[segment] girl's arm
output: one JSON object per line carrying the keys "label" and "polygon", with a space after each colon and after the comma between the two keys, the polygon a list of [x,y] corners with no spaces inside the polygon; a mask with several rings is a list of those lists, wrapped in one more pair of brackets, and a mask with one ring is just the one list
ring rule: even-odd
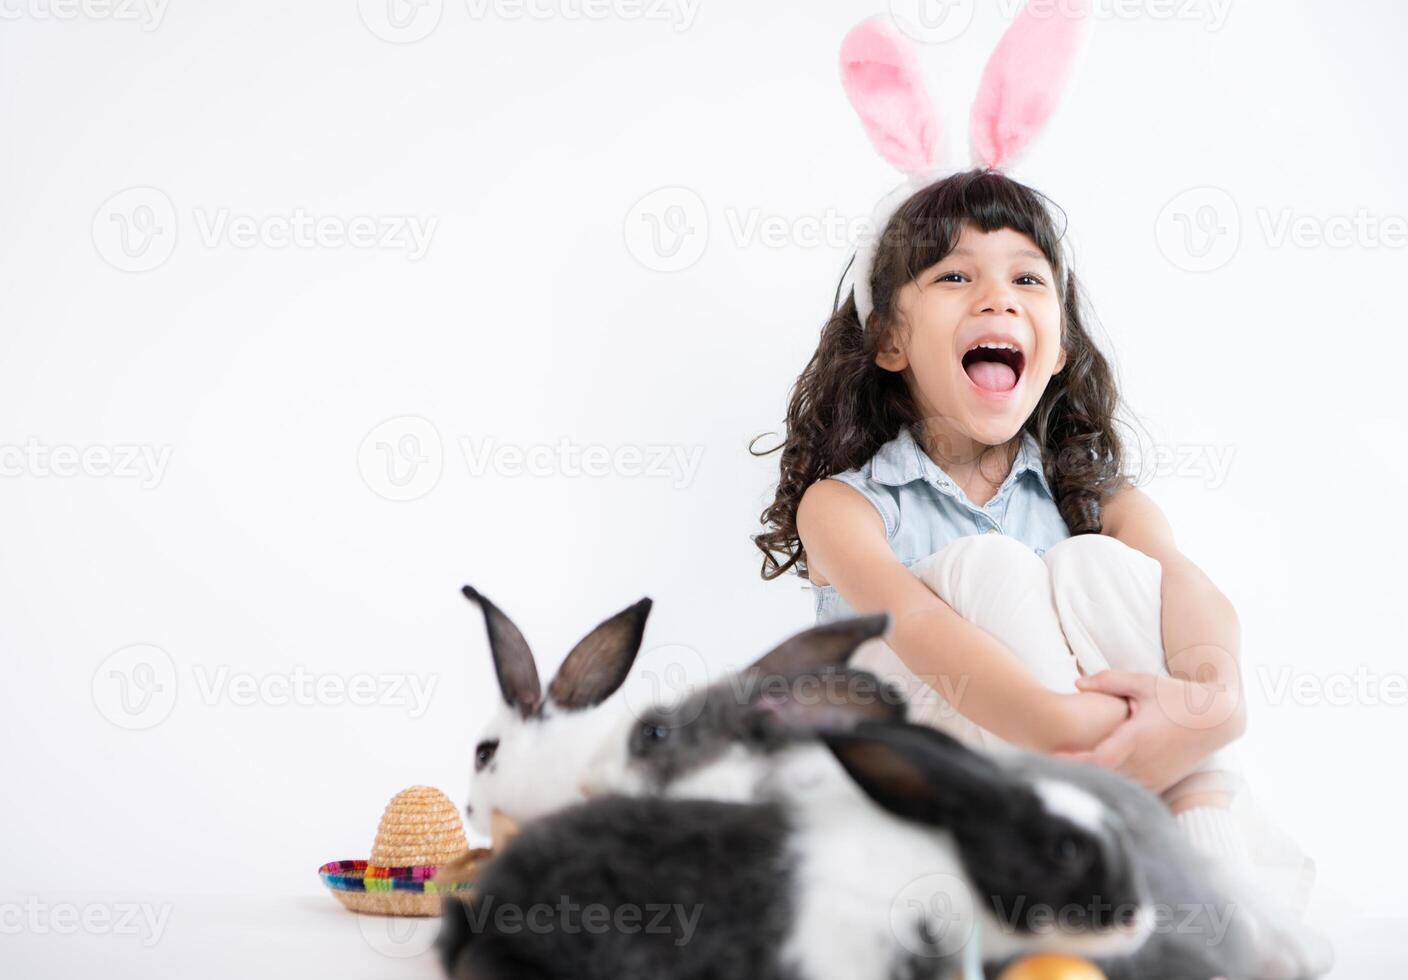
{"label": "girl's arm", "polygon": [[973,722],[1013,744],[1045,752],[1090,750],[1128,718],[1128,705],[1124,698],[1095,692],[1061,694],[1043,687],[999,640],[964,619],[896,559],[887,542],[883,522],[873,506],[854,489],[839,481],[821,479],[807,489],[798,505],[797,525],[810,569],[819,572],[859,614],[888,610],[894,619],[886,641],[911,671],[946,696],[959,692],[953,707]]}
{"label": "girl's arm", "polygon": [[1166,662],[1171,676],[1203,684],[1229,695],[1224,703],[1236,705],[1224,724],[1229,742],[1243,732],[1246,722],[1239,667],[1240,625],[1231,603],[1202,571],[1177,550],[1168,521],[1153,500],[1135,487],[1127,486],[1107,498],[1102,505],[1102,531],[1159,561],[1162,569],[1162,634]]}
{"label": "girl's arm", "polygon": [[[1132,715],[1113,735],[1089,751],[1069,753],[1070,757],[1112,768],[1161,794],[1178,785],[1188,789],[1187,777],[1208,756],[1243,734],[1247,722],[1238,666],[1239,627],[1233,607],[1202,572],[1177,551],[1167,522],[1155,504],[1134,487],[1125,487],[1107,500],[1102,510],[1102,530],[1159,561],[1162,569],[1162,636],[1169,675],[1107,670],[1077,680],[1079,689],[1128,697]],[[1191,795],[1176,805],[1197,805],[1199,794],[1189,789]]]}

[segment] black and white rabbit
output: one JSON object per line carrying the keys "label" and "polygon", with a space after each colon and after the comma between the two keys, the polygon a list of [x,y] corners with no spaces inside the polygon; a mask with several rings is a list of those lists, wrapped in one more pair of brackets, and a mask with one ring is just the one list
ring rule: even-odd
{"label": "black and white rabbit", "polygon": [[[1152,975],[1163,977],[1257,976],[1248,929],[1251,898],[1188,844],[1160,799],[1122,776],[1097,767],[1022,751],[996,758],[976,752],[931,727],[904,725],[904,712],[871,674],[841,667],[857,645],[886,631],[889,617],[880,614],[832,622],[794,636],[739,675],[716,684],[681,703],[647,711],[602,745],[588,775],[594,790],[735,801],[828,802],[837,807],[862,789],[888,810],[951,834],[967,874],[994,903],[1026,882],[1032,866],[1011,864],[1022,840],[1061,848],[1060,829],[1078,825],[1101,841],[1097,860],[1133,875],[1150,911],[1172,918],[1139,948],[1112,949],[1098,922],[1080,923],[1068,934],[1052,931],[1045,941],[999,915],[982,948],[989,961],[1042,947],[1096,958],[1112,977]],[[872,741],[894,743],[887,751],[897,761],[905,751],[921,761],[911,775],[916,791],[931,780],[947,805],[909,814],[877,789],[887,783],[863,780],[852,758],[844,768],[815,735],[865,728]],[[1070,892],[1089,906],[1099,892]]]}
{"label": "black and white rabbit", "polygon": [[[447,972],[458,980],[495,980],[754,977],[793,980],[889,980],[945,977],[992,935],[993,923],[950,838],[928,827],[869,805],[746,803],[611,795],[590,800],[530,823],[484,866],[469,901],[447,897],[438,947]],[[1003,896],[1026,907],[1061,908],[1091,893],[1105,896],[1111,907],[1074,926],[1110,948],[1139,946],[1149,928],[1142,892],[1117,861],[1093,858],[1107,847],[1102,836],[1056,818],[1046,822],[1049,838],[1011,837],[1010,866],[1030,876]],[[1030,951],[1047,946],[1044,936],[1031,931]],[[1026,921],[1018,916],[1015,942],[1020,947]],[[587,908],[596,910],[596,929],[587,926]]]}
{"label": "black and white rabbit", "polygon": [[[999,962],[1033,949],[1034,918],[1048,923],[1052,908],[1041,908],[1023,896],[1031,869],[1013,848],[1013,835],[1029,843],[1045,839],[1060,851],[1070,847],[1053,839],[1063,825],[1076,824],[1101,843],[1099,848],[1073,857],[1077,863],[1116,864],[1130,877],[1157,920],[1147,939],[1134,950],[1112,956],[1088,944],[1081,932],[1053,931],[1050,949],[1091,957],[1111,979],[1149,977],[1185,980],[1256,977],[1260,969],[1245,909],[1235,891],[1222,884],[1217,870],[1188,844],[1159,798],[1116,774],[1089,766],[1023,753],[998,760],[968,748],[944,732],[919,724],[863,722],[851,731],[820,732],[820,736],[857,783],[875,801],[893,813],[952,836],[979,895],[990,898],[1001,928],[984,932],[984,959]],[[1079,923],[1104,908],[1108,894],[1082,887],[1068,891],[1064,902],[1053,909]],[[1098,879],[1102,873],[1092,867],[1089,878]]]}
{"label": "black and white rabbit", "polygon": [[462,593],[482,610],[502,702],[479,736],[475,749],[468,813],[472,827],[481,835],[490,835],[496,811],[517,825],[582,800],[582,775],[601,740],[618,728],[625,711],[621,699],[612,697],[627,678],[639,650],[652,601],[646,597],[597,625],[568,653],[544,693],[533,654],[518,627],[497,606],[471,586],[464,586]]}
{"label": "black and white rabbit", "polygon": [[[679,791],[694,774],[744,767],[752,771],[729,788],[739,797],[758,794],[750,780],[769,767],[745,765],[763,756],[824,763],[773,801],[606,796],[533,822],[483,869],[470,905],[447,901],[440,946],[448,971],[456,977],[709,977],[882,978],[946,976],[957,957],[996,941],[1024,951],[1068,947],[1079,936],[1084,950],[1114,954],[1135,950],[1153,926],[1143,887],[1104,832],[1057,813],[1022,814],[1039,825],[997,821],[988,837],[1004,841],[1008,873],[994,893],[990,871],[975,883],[952,834],[877,807],[854,783],[826,746],[794,727],[799,718],[841,729],[861,718],[899,720],[905,709],[901,698],[871,675],[832,667],[864,640],[883,633],[889,618],[882,615],[815,628],[788,640],[748,670],[719,684],[690,724],[677,727],[682,752],[653,755],[651,763],[680,768],[660,776],[650,789]],[[541,929],[507,926],[495,919],[494,909],[547,909],[562,901],[617,909],[650,902],[698,910],[696,929],[684,945],[608,929],[593,935],[565,925]],[[1065,917],[1058,934],[1033,928],[1033,909],[1073,908],[1084,918]],[[988,892],[1024,909],[1009,926],[992,915]],[[655,743],[652,716],[633,727],[631,736]],[[806,687],[818,693],[804,705],[788,697]],[[1108,907],[1092,908],[1091,895],[1102,895]]]}

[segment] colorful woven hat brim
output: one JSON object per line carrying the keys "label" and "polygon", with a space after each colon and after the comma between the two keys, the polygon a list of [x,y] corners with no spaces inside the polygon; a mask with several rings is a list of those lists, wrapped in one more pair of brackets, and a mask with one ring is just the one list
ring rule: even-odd
{"label": "colorful woven hat brim", "polygon": [[319,877],[341,904],[353,911],[373,914],[392,915],[432,916],[440,914],[442,897],[447,894],[468,892],[473,886],[472,880],[441,884],[432,880],[439,866],[428,865],[394,868],[371,866],[366,860],[332,861],[319,868]]}
{"label": "colorful woven hat brim", "polygon": [[432,880],[438,871],[438,866],[428,865],[393,868],[372,866],[365,860],[328,862],[319,869],[320,877],[330,889],[345,891],[390,891],[394,890],[436,892],[463,890],[470,887],[471,882],[457,882],[447,887]]}
{"label": "colorful woven hat brim", "polygon": [[[469,848],[457,807],[435,787],[417,785],[397,793],[383,812],[369,860],[346,860],[329,862],[319,868],[319,877],[341,904],[352,911],[386,915],[437,916],[444,895],[470,891],[479,861],[489,852]],[[438,882],[432,880],[441,869],[455,868],[455,873]]]}

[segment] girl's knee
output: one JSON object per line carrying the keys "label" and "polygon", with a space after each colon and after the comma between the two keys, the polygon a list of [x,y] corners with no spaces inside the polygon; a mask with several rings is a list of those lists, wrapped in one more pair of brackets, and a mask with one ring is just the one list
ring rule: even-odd
{"label": "girl's knee", "polygon": [[956,539],[915,565],[914,569],[922,578],[927,573],[954,573],[961,569],[966,574],[1018,573],[1039,574],[1044,578],[1047,573],[1040,556],[1016,539],[1002,534],[991,533],[967,535]]}
{"label": "girl's knee", "polygon": [[1046,551],[1041,558],[1048,568],[1055,588],[1088,588],[1132,573],[1138,578],[1149,578],[1156,583],[1161,575],[1161,567],[1155,559],[1109,535],[1101,534],[1081,534],[1062,540]]}
{"label": "girl's knee", "polygon": [[974,587],[1008,586],[1018,588],[1049,587],[1049,574],[1046,566],[1035,552],[1016,539],[1005,535],[993,533],[968,535],[954,540],[943,548],[912,566],[911,570],[944,600],[957,608],[962,596]]}
{"label": "girl's knee", "polygon": [[939,554],[950,552],[960,560],[970,562],[1027,565],[1040,561],[1040,557],[1030,548],[1015,538],[999,533],[983,533],[963,536],[950,543]]}
{"label": "girl's knee", "polygon": [[1099,533],[1073,535],[1061,541],[1047,550],[1042,557],[1050,566],[1059,563],[1064,564],[1092,559],[1101,560],[1113,559],[1122,560],[1130,553],[1138,555],[1142,554],[1111,535]]}
{"label": "girl's knee", "polygon": [[1108,669],[1156,673],[1166,671],[1162,634],[1162,568],[1156,560],[1107,535],[1089,534],[1062,540],[1042,556],[1050,572],[1052,595],[1064,633],[1086,674]]}

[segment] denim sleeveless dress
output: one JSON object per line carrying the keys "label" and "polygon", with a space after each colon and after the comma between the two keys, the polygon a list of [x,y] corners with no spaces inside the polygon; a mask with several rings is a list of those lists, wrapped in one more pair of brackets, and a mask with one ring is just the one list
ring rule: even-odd
{"label": "denim sleeveless dress", "polygon": [[[1041,449],[1035,438],[1025,430],[1010,473],[989,502],[980,508],[968,499],[963,491],[923,449],[907,426],[862,465],[828,477],[852,485],[876,507],[884,522],[887,539],[896,556],[907,568],[962,536],[985,533],[1007,534],[1025,544],[1039,554],[1070,536],[1043,471]],[[812,584],[817,624],[856,614],[833,586]]]}

